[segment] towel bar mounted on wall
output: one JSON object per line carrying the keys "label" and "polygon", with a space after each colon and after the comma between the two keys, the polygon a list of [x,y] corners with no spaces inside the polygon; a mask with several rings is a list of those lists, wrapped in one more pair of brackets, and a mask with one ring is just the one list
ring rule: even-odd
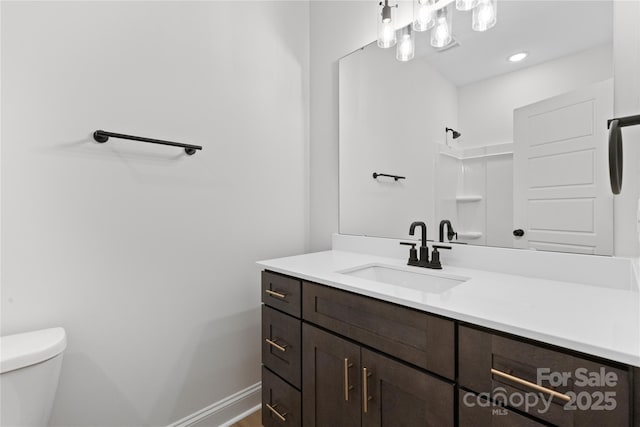
{"label": "towel bar mounted on wall", "polygon": [[196,150],[203,150],[202,146],[193,145],[155,139],[121,134],[100,130],[96,130],[93,134],[94,139],[99,143],[104,143],[108,141],[109,137],[131,140],[155,144],[165,145],[179,147],[185,149],[186,154],[191,155],[195,154]]}
{"label": "towel bar mounted on wall", "polygon": [[608,120],[607,125],[610,130],[609,133],[609,161],[610,183],[613,194],[620,194],[622,185],[623,159],[623,152],[621,128],[629,126],[640,125],[640,115],[635,115],[633,116],[622,117]]}
{"label": "towel bar mounted on wall", "polygon": [[394,175],[379,173],[374,172],[372,176],[373,176],[374,179],[377,179],[379,177],[386,177],[393,178],[395,182],[396,181],[406,179],[406,177],[395,175]]}

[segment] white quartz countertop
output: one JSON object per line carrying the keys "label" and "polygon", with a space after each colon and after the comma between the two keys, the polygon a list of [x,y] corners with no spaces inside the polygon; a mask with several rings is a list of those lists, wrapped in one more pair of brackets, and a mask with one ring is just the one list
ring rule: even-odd
{"label": "white quartz countertop", "polygon": [[348,291],[524,337],[635,366],[640,367],[640,293],[636,291],[615,289],[582,284],[550,280],[464,268],[444,266],[442,270],[426,270],[468,278],[468,280],[441,293],[435,293],[383,283],[339,273],[344,270],[369,264],[378,264],[401,267],[424,273],[426,269],[405,266],[406,262],[402,260],[359,253],[334,250],[257,262],[262,268]]}

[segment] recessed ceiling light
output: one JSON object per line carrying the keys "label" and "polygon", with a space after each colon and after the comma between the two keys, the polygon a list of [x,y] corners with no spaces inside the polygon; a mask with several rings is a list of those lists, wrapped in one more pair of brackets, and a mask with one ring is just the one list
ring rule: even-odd
{"label": "recessed ceiling light", "polygon": [[518,62],[524,60],[528,55],[529,54],[525,52],[521,52],[512,55],[508,57],[508,61],[513,62]]}

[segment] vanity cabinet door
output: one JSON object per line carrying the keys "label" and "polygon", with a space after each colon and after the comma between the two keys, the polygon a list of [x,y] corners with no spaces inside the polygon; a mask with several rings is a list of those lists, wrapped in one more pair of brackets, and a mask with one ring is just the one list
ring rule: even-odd
{"label": "vanity cabinet door", "polygon": [[304,427],[358,427],[361,423],[361,382],[360,347],[357,345],[307,324],[303,324],[303,388],[304,392],[303,407]]}
{"label": "vanity cabinet door", "polygon": [[362,348],[361,352],[362,356],[363,419],[362,427],[454,427],[454,385],[372,351]]}
{"label": "vanity cabinet door", "polygon": [[618,426],[623,427],[631,425],[630,407],[631,403],[630,376],[627,370],[602,362],[598,362],[531,342],[519,340],[460,325],[459,330],[459,385],[479,393],[490,393],[493,399],[534,417],[560,427]]}

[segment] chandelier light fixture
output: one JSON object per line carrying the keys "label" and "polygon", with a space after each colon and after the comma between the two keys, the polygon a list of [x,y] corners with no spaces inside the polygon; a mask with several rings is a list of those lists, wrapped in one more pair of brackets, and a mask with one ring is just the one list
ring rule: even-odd
{"label": "chandelier light fixture", "polygon": [[415,33],[430,31],[430,45],[439,49],[444,48],[453,42],[452,22],[454,2],[456,11],[472,11],[472,29],[481,33],[495,26],[497,21],[497,0],[413,0],[413,19],[412,24],[399,30],[395,29],[395,10],[399,4],[390,5],[388,0],[383,0],[378,4],[382,7],[378,20],[378,46],[382,48],[390,48],[397,44],[396,57],[399,61],[409,61],[415,56]]}

